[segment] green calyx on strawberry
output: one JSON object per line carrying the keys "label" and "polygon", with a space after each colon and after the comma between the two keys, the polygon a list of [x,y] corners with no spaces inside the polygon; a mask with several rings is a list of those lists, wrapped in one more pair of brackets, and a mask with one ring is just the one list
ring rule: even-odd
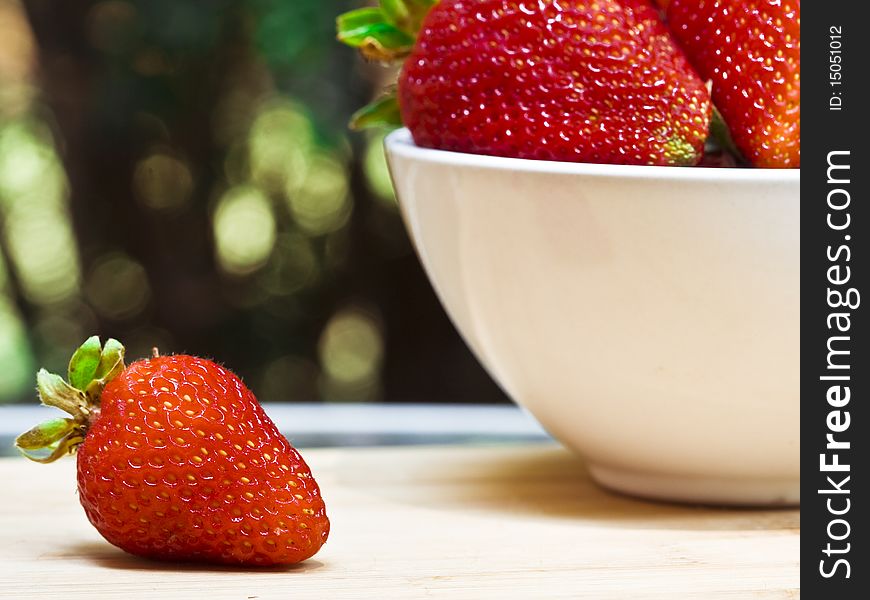
{"label": "green calyx on strawberry", "polygon": [[[655,165],[694,165],[700,160],[709,131],[711,104],[709,92],[665,27],[657,9],[646,0],[576,0],[572,2],[518,2],[507,0],[442,0],[436,3],[413,0],[396,0],[346,14],[338,19],[338,39],[362,50],[367,59],[404,61],[396,90],[354,115],[353,126],[406,125],[418,145],[446,150],[522,158],[584,162]],[[395,20],[396,6],[401,4],[415,19]],[[432,3],[422,20],[420,14]]]}
{"label": "green calyx on strawberry", "polygon": [[304,460],[271,421],[248,388],[236,375],[210,360],[184,355],[157,355],[125,365],[123,345],[112,339],[103,344],[92,336],[75,353],[69,365],[68,382],[41,369],[37,377],[41,403],[65,410],[71,417],[50,420],[19,436],[15,443],[29,459],[46,463],[76,452],[78,495],[87,517],[107,541],[132,554],[159,560],[189,561],[260,566],[295,563],[311,557],[325,543],[330,530],[320,490]]}
{"label": "green calyx on strawberry", "polygon": [[[347,45],[357,49],[366,59],[386,63],[402,60],[411,53],[423,18],[438,0],[381,0],[378,7],[365,7],[348,12],[337,18],[337,39]],[[356,129],[379,126],[401,126],[402,122],[394,87],[390,87],[378,100],[356,112],[351,119],[351,126]]]}
{"label": "green calyx on strawberry", "polygon": [[[98,337],[94,336],[87,340],[77,349],[69,363],[67,382],[60,376],[41,369],[37,375],[37,388],[40,400],[43,405],[60,409],[69,414],[71,418],[55,418],[40,424],[16,438],[16,445],[25,457],[37,462],[48,463],[73,452],[83,442],[87,429],[99,410],[101,394],[107,383],[124,370],[124,348],[117,340],[109,339],[102,347]],[[42,457],[34,452],[48,449],[48,454]]]}
{"label": "green calyx on strawberry", "polygon": [[338,39],[349,46],[358,48],[363,55],[373,60],[388,61],[406,57],[411,51],[422,20],[437,0],[381,0],[379,7],[367,7],[351,11],[337,18]]}

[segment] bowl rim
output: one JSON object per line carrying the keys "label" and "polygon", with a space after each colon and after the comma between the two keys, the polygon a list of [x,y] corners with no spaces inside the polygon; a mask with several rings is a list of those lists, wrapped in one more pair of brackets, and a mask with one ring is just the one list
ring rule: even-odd
{"label": "bowl rim", "polygon": [[800,183],[800,169],[687,167],[598,164],[511,158],[440,150],[416,146],[407,127],[389,133],[383,142],[387,152],[420,161],[459,166],[518,172],[527,172],[591,176],[613,178],[636,178],[675,181],[778,183]]}

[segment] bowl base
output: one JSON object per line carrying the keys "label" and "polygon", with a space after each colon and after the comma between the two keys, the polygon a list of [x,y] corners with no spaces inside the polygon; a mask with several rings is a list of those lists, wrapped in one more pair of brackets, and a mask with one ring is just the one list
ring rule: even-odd
{"label": "bowl base", "polygon": [[742,506],[792,507],[800,505],[800,478],[744,478],[700,477],[641,473],[597,465],[589,465],[590,474],[597,483],[606,488],[633,496],[656,500],[674,501],[684,503]]}

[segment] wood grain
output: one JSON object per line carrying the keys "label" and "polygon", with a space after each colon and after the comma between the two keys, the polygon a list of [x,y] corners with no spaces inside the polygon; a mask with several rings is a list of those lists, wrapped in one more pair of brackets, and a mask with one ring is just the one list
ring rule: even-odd
{"label": "wood grain", "polygon": [[404,598],[706,598],[799,598],[799,512],[794,510],[729,510],[656,504],[614,495],[597,488],[589,479],[579,459],[555,445],[539,444],[505,447],[410,447],[314,450],[304,453],[324,491],[332,524],[330,541],[316,557],[294,568],[250,570],[156,563],[129,556],[104,542],[86,520],[76,498],[73,459],[42,467],[19,459],[0,459],[0,479],[6,488],[0,499],[0,599],[196,599],[222,600]]}

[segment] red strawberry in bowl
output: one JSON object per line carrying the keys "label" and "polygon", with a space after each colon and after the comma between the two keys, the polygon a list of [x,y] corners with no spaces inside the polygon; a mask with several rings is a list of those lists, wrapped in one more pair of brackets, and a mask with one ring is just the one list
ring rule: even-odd
{"label": "red strawberry in bowl", "polygon": [[667,9],[668,26],[702,77],[711,80],[713,101],[724,118],[736,146],[754,167],[797,168],[800,164],[800,0],[670,0]]}
{"label": "red strawberry in bowl", "polygon": [[[339,18],[339,39],[362,49],[366,56],[383,59],[403,58],[404,63],[398,82],[397,101],[387,98],[357,116],[360,123],[399,118],[410,130],[417,145],[439,149],[522,158],[582,162],[651,165],[694,165],[700,160],[708,130],[711,107],[709,93],[665,27],[656,8],[647,0],[592,0],[525,2],[502,0],[443,0],[424,13],[430,3],[423,0],[381,3],[381,9],[362,9]],[[401,15],[393,9],[398,4],[405,8]]]}
{"label": "red strawberry in bowl", "polygon": [[[70,363],[68,382],[43,370],[36,376],[41,402],[68,412],[71,418],[49,420],[18,437],[17,445],[28,458],[48,463],[72,452],[77,452],[78,492],[88,519],[108,541],[130,553],[154,559],[266,566],[299,562],[317,553],[329,534],[329,524],[320,490],[304,460],[282,435],[240,379],[213,361],[184,355],[157,356],[124,366],[124,349],[116,340],[108,340],[103,347],[95,336],[80,346]],[[42,449],[49,449],[47,456],[35,454]]]}

